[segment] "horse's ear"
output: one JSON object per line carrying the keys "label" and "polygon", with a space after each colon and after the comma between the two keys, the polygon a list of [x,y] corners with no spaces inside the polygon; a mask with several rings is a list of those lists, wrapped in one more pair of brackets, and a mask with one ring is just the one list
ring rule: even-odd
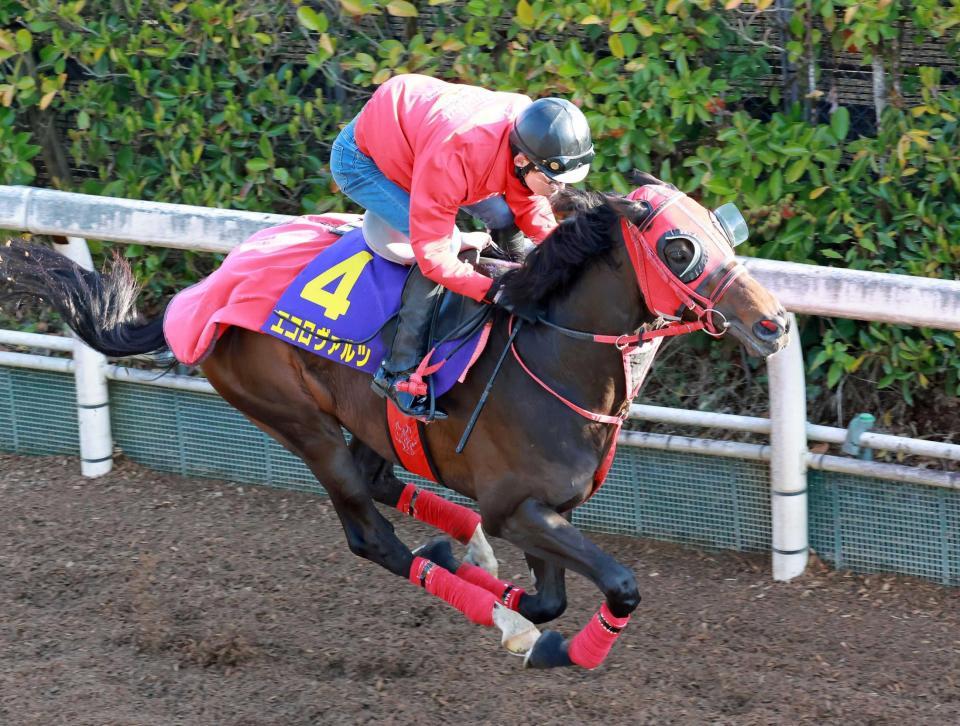
{"label": "horse's ear", "polygon": [[630,183],[639,187],[641,186],[663,184],[661,181],[648,172],[637,169],[633,169],[630,174]]}
{"label": "horse's ear", "polygon": [[640,224],[647,219],[651,211],[650,203],[642,200],[635,201],[620,197],[609,196],[608,199],[610,206],[619,217],[624,217],[632,224],[636,226]]}
{"label": "horse's ear", "polygon": [[675,190],[678,188],[673,185],[659,179],[648,172],[635,169],[631,172],[630,179],[631,183],[639,187],[650,185],[660,185]]}

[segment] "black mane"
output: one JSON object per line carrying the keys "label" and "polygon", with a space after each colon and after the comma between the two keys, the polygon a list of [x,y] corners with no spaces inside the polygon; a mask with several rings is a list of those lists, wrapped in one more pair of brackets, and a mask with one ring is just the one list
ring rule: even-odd
{"label": "black mane", "polygon": [[533,306],[541,306],[549,296],[568,287],[583,269],[587,262],[610,251],[614,244],[614,238],[610,233],[611,227],[621,214],[612,206],[616,198],[600,193],[567,188],[552,203],[555,212],[568,215],[537,248],[528,255],[521,268],[507,273],[504,277],[504,285],[512,301]]}

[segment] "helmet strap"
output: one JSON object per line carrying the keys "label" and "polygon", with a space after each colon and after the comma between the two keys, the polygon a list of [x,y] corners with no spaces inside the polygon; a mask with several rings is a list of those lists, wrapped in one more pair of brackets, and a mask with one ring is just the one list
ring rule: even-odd
{"label": "helmet strap", "polygon": [[535,163],[529,162],[524,166],[514,166],[514,171],[516,175],[527,189],[531,189],[530,188],[526,181],[526,176],[536,168]]}

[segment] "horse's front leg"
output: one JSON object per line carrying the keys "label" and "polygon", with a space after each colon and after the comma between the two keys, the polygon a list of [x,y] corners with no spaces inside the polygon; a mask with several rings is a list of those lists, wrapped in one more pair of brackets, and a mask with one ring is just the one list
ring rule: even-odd
{"label": "horse's front leg", "polygon": [[526,592],[519,602],[517,609],[519,613],[532,622],[538,624],[551,621],[559,617],[566,610],[565,571],[563,567],[525,552],[526,562],[530,568],[535,587],[535,593]]}
{"label": "horse's front leg", "polygon": [[539,500],[526,499],[512,512],[493,522],[485,518],[485,526],[494,534],[510,541],[525,551],[557,567],[573,570],[593,581],[607,599],[584,629],[568,641],[554,631],[545,631],[526,657],[525,664],[531,667],[548,667],[576,665],[591,669],[601,664],[641,600],[636,581],[632,572],[598,547],[564,517]]}

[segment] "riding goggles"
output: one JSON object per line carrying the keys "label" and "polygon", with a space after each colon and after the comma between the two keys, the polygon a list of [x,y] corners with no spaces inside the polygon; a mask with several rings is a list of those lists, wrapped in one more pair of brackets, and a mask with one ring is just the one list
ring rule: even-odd
{"label": "riding goggles", "polygon": [[574,156],[557,156],[536,160],[535,165],[549,178],[556,181],[566,183],[575,183],[584,179],[589,171],[590,164],[595,157],[594,149],[592,147],[584,153]]}

